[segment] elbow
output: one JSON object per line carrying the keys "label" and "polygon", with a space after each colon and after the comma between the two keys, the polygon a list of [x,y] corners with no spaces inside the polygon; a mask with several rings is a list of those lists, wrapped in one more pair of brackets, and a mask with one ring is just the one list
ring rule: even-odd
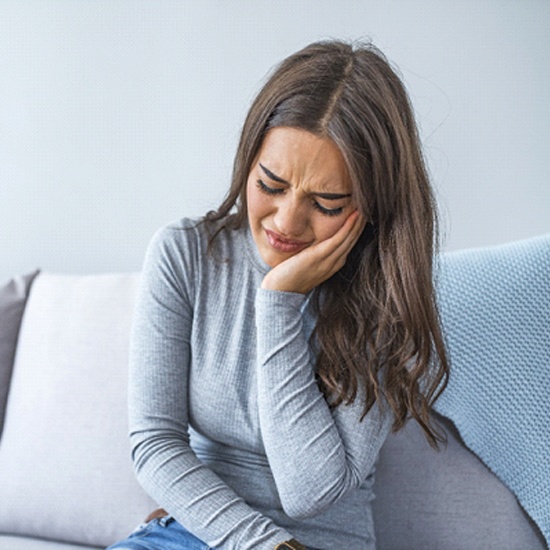
{"label": "elbow", "polygon": [[305,520],[313,517],[325,511],[332,503],[327,501],[311,500],[301,497],[297,498],[295,494],[291,498],[282,499],[282,504],[283,510],[288,517],[295,520]]}
{"label": "elbow", "polygon": [[131,454],[132,464],[135,476],[139,479],[143,468],[148,461],[149,455],[147,452],[146,444],[143,442],[138,442],[132,441],[131,450]]}
{"label": "elbow", "polygon": [[130,436],[131,456],[135,475],[139,478],[143,471],[158,467],[159,462],[168,461],[169,457],[179,456],[189,451],[189,446],[188,435],[174,430],[158,429],[149,429],[145,430],[135,430],[130,432]]}
{"label": "elbow", "polygon": [[297,520],[303,520],[311,518],[320,514],[339,501],[350,492],[361,486],[362,480],[357,476],[348,475],[336,478],[332,483],[327,484],[323,487],[319,484],[308,483],[307,487],[304,483],[300,488],[287,486],[285,490],[279,492],[283,510],[288,517]]}
{"label": "elbow", "polygon": [[308,519],[315,516],[318,512],[317,512],[310,507],[298,506],[294,505],[283,505],[283,509],[286,515],[291,519],[299,521]]}

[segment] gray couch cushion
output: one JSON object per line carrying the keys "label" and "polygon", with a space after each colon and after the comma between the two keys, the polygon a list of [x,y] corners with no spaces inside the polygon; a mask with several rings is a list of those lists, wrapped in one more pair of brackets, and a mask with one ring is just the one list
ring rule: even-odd
{"label": "gray couch cushion", "polygon": [[5,533],[39,537],[94,546],[105,546],[127,535],[155,506],[136,483],[132,468],[127,428],[127,355],[133,305],[139,276],[135,275],[61,276],[42,273],[34,281],[21,328],[0,450],[0,533]]}
{"label": "gray couch cushion", "polygon": [[430,448],[417,424],[411,421],[402,432],[390,436],[382,448],[376,475],[374,511],[378,550],[409,550],[413,549],[464,550],[480,549],[489,550],[537,550],[547,548],[542,535],[524,512],[511,492],[483,464],[478,458],[463,446],[455,428],[448,420],[437,417],[448,433],[448,445],[439,452]]}
{"label": "gray couch cushion", "polygon": [[0,285],[0,438],[2,431],[5,408],[10,382],[18,335],[28,293],[31,284],[38,271],[36,271],[27,275],[16,277]]}

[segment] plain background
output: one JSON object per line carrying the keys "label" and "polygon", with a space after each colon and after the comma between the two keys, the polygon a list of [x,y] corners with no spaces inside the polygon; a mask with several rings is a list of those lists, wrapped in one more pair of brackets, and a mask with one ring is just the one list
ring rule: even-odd
{"label": "plain background", "polygon": [[239,130],[251,100],[270,68],[284,57],[311,42],[322,38],[371,39],[398,66],[412,97],[431,174],[438,195],[446,250],[495,244],[550,232],[550,3],[545,0],[270,0],[0,0],[0,280],[38,267],[55,272],[88,273],[139,270],[147,242],[158,227],[183,216],[197,216],[217,206],[227,190]]}

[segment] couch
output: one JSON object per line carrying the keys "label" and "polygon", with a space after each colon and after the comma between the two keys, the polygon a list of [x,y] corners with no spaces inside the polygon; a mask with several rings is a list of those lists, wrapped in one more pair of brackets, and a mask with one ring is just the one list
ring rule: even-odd
{"label": "couch", "polygon": [[[126,395],[128,339],[139,274],[72,275],[36,272],[16,277],[0,286],[0,549],[19,550],[33,549],[58,550],[102,548],[127,535],[155,506],[134,479],[127,433]],[[507,486],[464,444],[453,422],[434,412],[435,417],[447,434],[447,445],[438,452],[431,450],[414,421],[399,433],[390,435],[381,452],[377,468],[374,508],[379,550],[437,549],[442,550],[536,550],[548,547],[544,537]],[[491,247],[481,251],[482,257],[497,259],[493,269],[487,269],[466,282],[460,293],[466,298],[485,282],[492,289],[496,272],[506,272],[507,250],[518,248],[516,242],[506,247]],[[448,291],[445,281],[459,263],[467,271],[479,258],[480,250],[443,255],[440,291],[443,302]],[[445,317],[464,312],[460,299],[442,308],[444,327],[459,330],[445,322]],[[537,242],[550,266],[550,235]],[[530,285],[529,277],[520,276],[517,284]],[[467,315],[475,333],[475,313]],[[451,346],[450,353],[453,364],[459,359]],[[544,267],[533,276],[544,280]]]}

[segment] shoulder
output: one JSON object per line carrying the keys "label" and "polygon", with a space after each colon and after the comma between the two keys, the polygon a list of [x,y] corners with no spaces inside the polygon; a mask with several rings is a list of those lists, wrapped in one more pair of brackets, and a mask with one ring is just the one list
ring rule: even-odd
{"label": "shoulder", "polygon": [[198,236],[200,241],[200,234],[205,232],[204,223],[201,218],[184,218],[174,221],[158,229],[154,234],[149,245],[160,247],[177,247],[184,246],[188,243],[190,244],[197,241]]}
{"label": "shoulder", "polygon": [[208,244],[210,231],[205,221],[201,218],[184,218],[172,222],[158,229],[151,239],[148,248],[148,255],[154,254],[158,259],[177,258],[188,258],[200,256],[202,251],[206,251]]}
{"label": "shoulder", "polygon": [[202,218],[183,218],[166,225],[157,230],[150,241],[146,257],[156,263],[176,265],[189,268],[196,268],[205,261],[209,263],[212,258],[225,259],[233,257],[236,248],[240,248],[238,243],[240,231],[227,228],[224,220],[212,222]]}
{"label": "shoulder", "polygon": [[155,288],[159,292],[175,291],[180,295],[186,296],[188,301],[192,301],[194,290],[203,273],[209,269],[203,265],[209,261],[208,246],[211,230],[202,218],[183,218],[172,222],[158,229],[151,238],[146,252],[142,270],[142,279],[146,287]]}

